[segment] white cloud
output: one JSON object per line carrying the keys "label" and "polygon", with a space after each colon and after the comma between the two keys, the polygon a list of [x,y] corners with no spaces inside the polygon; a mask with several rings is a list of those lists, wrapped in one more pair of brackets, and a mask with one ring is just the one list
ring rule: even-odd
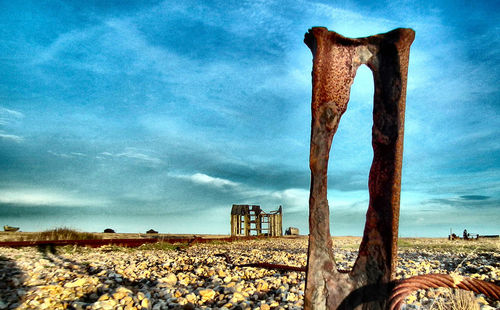
{"label": "white cloud", "polygon": [[64,153],[58,153],[50,150],[46,152],[48,152],[48,153],[58,157],[67,158],[72,158],[72,156]]}
{"label": "white cloud", "polygon": [[19,143],[25,140],[24,139],[24,138],[20,136],[5,133],[1,131],[0,132],[0,139],[8,140],[13,141]]}
{"label": "white cloud", "polygon": [[67,158],[83,157],[87,157],[87,155],[83,153],[78,152],[62,153],[58,153],[51,150],[48,151],[48,153],[58,157]]}
{"label": "white cloud", "polygon": [[98,27],[92,27],[81,30],[73,30],[62,34],[58,36],[56,40],[51,43],[48,47],[39,54],[36,57],[32,63],[34,65],[49,63],[53,61],[58,58],[60,53],[64,52],[66,50],[78,45],[82,41],[90,39],[94,36],[99,29]]}
{"label": "white cloud", "polygon": [[[24,117],[24,114],[18,111],[13,110],[1,107],[0,108],[0,126],[6,126],[11,124]],[[8,133],[2,130],[0,130],[0,139],[13,141],[17,143],[24,141],[24,138],[21,136]]]}
{"label": "white cloud", "polygon": [[236,187],[237,192],[237,196],[241,197],[239,203],[252,204],[259,204],[265,210],[276,210],[279,205],[283,206],[285,212],[302,212],[308,210],[309,202],[309,190],[300,188],[290,188],[278,191],[252,187],[241,184],[238,184],[241,186]]}
{"label": "white cloud", "polygon": [[162,164],[163,162],[161,159],[150,156],[133,150],[127,150],[127,151],[114,155],[117,157],[125,157],[135,159],[142,161],[149,162],[155,164]]}
{"label": "white cloud", "polygon": [[[256,197],[260,201],[267,204],[274,205],[282,205],[287,212],[307,211],[309,207],[309,190],[301,188],[289,188],[287,189],[278,191],[260,190],[253,189],[245,192],[245,193],[252,197]],[[363,191],[340,191],[332,189],[328,191],[328,198],[330,209],[332,212],[349,210],[355,212],[364,210],[368,208],[368,193]]]}
{"label": "white cloud", "polygon": [[101,199],[85,197],[71,193],[56,191],[49,189],[4,189],[0,191],[0,203],[5,203],[26,205],[49,206],[87,207],[88,206],[104,206],[110,202],[105,199]]}
{"label": "white cloud", "polygon": [[176,176],[182,179],[186,179],[192,181],[193,183],[212,186],[217,188],[234,187],[240,185],[239,183],[231,181],[226,179],[214,177],[201,173],[196,173],[192,175],[182,175]]}
{"label": "white cloud", "polygon": [[159,165],[164,164],[162,160],[156,157],[149,155],[145,154],[141,151],[138,150],[134,148],[127,148],[126,150],[120,153],[103,152],[99,154],[103,156],[98,156],[96,157],[100,159],[111,158],[128,158],[157,165]]}
{"label": "white cloud", "polygon": [[298,188],[292,188],[281,191],[272,192],[271,196],[276,199],[277,199],[279,204],[285,206],[287,211],[300,211],[307,210],[309,205],[309,190],[302,189]]}
{"label": "white cloud", "polygon": [[8,118],[23,118],[24,116],[24,114],[18,111],[13,110],[1,107],[0,108],[0,124],[3,124],[3,120],[4,121]]}
{"label": "white cloud", "polygon": [[[164,162],[160,159],[143,153],[134,148],[128,148],[124,151],[119,153],[103,152],[96,156],[96,158],[100,159],[121,158],[125,158],[156,165],[160,165]],[[50,150],[47,152],[57,157],[66,158],[84,158],[89,155],[79,152],[60,153]]]}

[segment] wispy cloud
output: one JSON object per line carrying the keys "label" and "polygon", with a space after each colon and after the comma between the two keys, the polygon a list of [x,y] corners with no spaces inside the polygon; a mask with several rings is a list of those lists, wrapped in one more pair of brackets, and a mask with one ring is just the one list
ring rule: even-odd
{"label": "wispy cloud", "polygon": [[[7,127],[15,123],[24,117],[24,114],[18,111],[1,107],[0,108],[0,126]],[[0,139],[20,143],[24,141],[24,137],[15,134],[9,133],[4,130],[0,130]]]}
{"label": "wispy cloud", "polygon": [[4,125],[15,119],[19,119],[24,117],[24,114],[20,112],[15,110],[9,109],[2,107],[0,107],[0,125]]}
{"label": "wispy cloud", "polygon": [[487,200],[491,198],[490,196],[478,195],[463,195],[459,198],[466,200],[479,200],[479,201],[483,200]]}
{"label": "wispy cloud", "polygon": [[49,149],[48,153],[58,157],[65,158],[85,157],[86,157],[86,155],[82,153],[75,152],[65,153],[60,153],[50,150]]}
{"label": "wispy cloud", "polygon": [[18,143],[20,143],[24,141],[24,138],[20,136],[15,135],[6,133],[2,131],[0,131],[0,139],[11,141]]}
{"label": "wispy cloud", "polygon": [[487,196],[477,195],[465,195],[467,196],[451,197],[435,198],[421,201],[421,206],[433,206],[436,208],[454,208],[462,210],[467,209],[471,210],[474,209],[494,209],[498,208],[500,201],[499,199],[491,199]]}
{"label": "wispy cloud", "polygon": [[122,153],[116,154],[117,157],[123,157],[135,159],[148,162],[155,164],[162,164],[163,162],[161,159],[150,156],[136,151],[130,150]]}
{"label": "wispy cloud", "polygon": [[218,188],[233,188],[239,185],[240,185],[240,183],[234,182],[226,179],[215,177],[210,176],[202,173],[194,173],[196,174],[188,175],[178,175],[175,177],[188,180],[196,184],[205,185]]}
{"label": "wispy cloud", "polygon": [[286,207],[286,212],[296,212],[303,211],[307,210],[309,203],[309,190],[295,188],[291,188],[281,191],[276,191],[271,194],[271,197],[275,199],[277,204],[282,205]]}
{"label": "wispy cloud", "polygon": [[148,163],[156,165],[160,165],[164,163],[161,159],[144,153],[144,152],[135,148],[127,148],[125,151],[117,153],[105,152],[99,153],[101,154],[97,157],[101,159],[110,158],[126,158]]}
{"label": "wispy cloud", "polygon": [[32,65],[38,65],[49,64],[53,62],[59,58],[61,53],[64,53],[65,51],[74,49],[78,44],[85,40],[92,39],[93,36],[96,35],[99,29],[96,27],[92,27],[90,28],[86,28],[83,30],[79,29],[60,34],[54,41],[33,58]]}
{"label": "wispy cloud", "polygon": [[59,190],[45,189],[0,189],[0,203],[42,206],[58,206],[77,207],[100,206],[106,206],[110,201],[106,199],[100,199],[93,197],[87,197],[81,194],[76,194],[69,192],[63,192]]}

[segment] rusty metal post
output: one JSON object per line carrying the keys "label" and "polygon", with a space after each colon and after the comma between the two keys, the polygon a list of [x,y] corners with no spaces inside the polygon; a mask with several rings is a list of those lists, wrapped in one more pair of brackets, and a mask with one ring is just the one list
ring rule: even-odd
{"label": "rusty metal post", "polygon": [[[304,41],[313,53],[312,89],[312,121],[310,155],[311,183],[309,205],[309,241],[305,304],[305,309],[385,309],[390,292],[397,256],[397,249],[404,118],[409,50],[414,38],[414,31],[410,29],[396,29],[388,33],[357,39],[350,39],[321,27],[314,27],[306,33]],[[337,271],[333,253],[329,224],[329,208],[327,198],[327,169],[331,144],[341,117],[346,110],[351,88],[357,68],[365,63],[373,72],[375,86],[372,137],[374,156],[369,176],[370,199],[363,238],[355,265],[348,274]]]}

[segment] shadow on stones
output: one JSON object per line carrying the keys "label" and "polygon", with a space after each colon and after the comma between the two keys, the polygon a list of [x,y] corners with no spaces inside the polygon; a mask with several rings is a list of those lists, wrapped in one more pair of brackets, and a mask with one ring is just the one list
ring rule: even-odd
{"label": "shadow on stones", "polygon": [[27,289],[23,284],[26,276],[13,260],[0,255],[0,309],[16,309],[21,304],[23,297],[26,293]]}
{"label": "shadow on stones", "polygon": [[[130,290],[135,304],[141,303],[136,297],[138,293],[142,291],[151,301],[151,297],[159,298],[158,297],[149,295],[152,290],[160,288],[158,281],[152,278],[143,278],[139,280],[131,280],[123,276],[119,282],[112,278],[108,283],[104,283],[102,278],[100,282],[102,285],[73,300],[66,300],[62,301],[66,309],[91,309],[93,304],[97,302],[104,294],[108,295],[110,299],[113,299],[113,294],[117,293],[118,288],[124,288]],[[37,248],[43,257],[59,268],[65,269],[74,274],[74,278],[69,280],[68,282],[74,281],[78,279],[78,275],[87,276],[95,276],[102,273],[104,276],[109,277],[109,274],[117,272],[112,268],[92,267],[87,264],[81,263],[66,257],[62,257],[54,245],[45,245]],[[187,304],[174,309],[195,309],[194,305]],[[116,305],[108,308],[113,309],[118,306],[126,307],[126,304],[119,304],[118,300]],[[109,309],[103,305],[102,309]],[[211,306],[208,302],[205,306]],[[165,303],[165,309],[168,307]]]}
{"label": "shadow on stones", "polygon": [[386,303],[389,299],[388,292],[391,292],[394,286],[394,283],[390,283],[388,284],[373,284],[364,286],[357,289],[351,292],[342,302],[339,306],[337,310],[350,310],[362,305],[364,306],[363,309],[379,309],[381,310],[386,309]]}
{"label": "shadow on stones", "polygon": [[[118,293],[120,288],[128,289],[132,292],[128,296],[133,297],[134,307],[141,304],[137,297],[140,291],[150,299],[149,309],[153,308],[152,303],[153,299],[165,301],[161,309],[196,309],[195,305],[189,303],[185,305],[173,308],[166,303],[167,295],[155,294],[166,287],[153,276],[133,279],[120,275],[122,279],[118,280],[112,274],[118,274],[113,265],[107,266],[92,266],[84,261],[78,261],[71,258],[63,254],[64,249],[50,244],[37,247],[41,258],[48,261],[57,268],[67,273],[65,279],[66,285],[84,277],[97,277],[99,280],[93,288],[84,288],[84,294],[64,296],[64,300],[58,296],[50,297],[65,309],[93,309],[97,307],[101,309],[114,309],[120,306],[124,308],[131,303],[130,298],[126,304],[117,302],[113,305],[98,304],[103,295],[107,294],[113,300],[113,294]],[[28,277],[17,265],[15,261],[0,255],[0,295],[1,299],[0,310],[7,309],[18,309],[26,299],[23,298],[31,288],[22,285]],[[204,306],[208,308],[215,308],[217,301],[205,301]],[[161,267],[161,262],[156,262],[156,264],[149,265],[145,268]],[[203,276],[199,280],[209,281],[211,277]],[[233,310],[239,310],[240,306],[236,305]],[[182,248],[177,252],[186,252]],[[189,273],[192,269],[182,271]],[[57,285],[64,286],[63,282]],[[189,264],[189,260],[185,262]]]}

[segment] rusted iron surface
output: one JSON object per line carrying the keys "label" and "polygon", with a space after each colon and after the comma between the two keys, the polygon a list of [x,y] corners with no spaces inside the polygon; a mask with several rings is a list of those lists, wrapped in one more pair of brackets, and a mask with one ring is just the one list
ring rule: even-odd
{"label": "rusted iron surface", "polygon": [[185,238],[181,237],[177,238],[166,238],[158,237],[156,238],[124,239],[102,239],[80,240],[68,240],[36,241],[16,241],[0,242],[0,247],[18,247],[41,246],[51,245],[54,246],[77,245],[78,246],[99,247],[107,245],[115,245],[127,247],[137,247],[144,244],[161,242],[174,244],[177,243],[185,243],[189,244],[213,242],[214,241],[230,242],[238,240],[252,240],[259,237],[238,237],[216,238],[207,238],[203,237]]}
{"label": "rusted iron surface", "polygon": [[479,294],[483,294],[488,297],[498,300],[500,299],[500,287],[490,282],[480,280],[456,275],[440,274],[430,274],[428,275],[424,275],[412,277],[399,282],[395,287],[390,298],[390,310],[399,310],[404,303],[406,297],[414,291],[421,289],[426,289],[443,287],[448,288],[457,288],[475,292]]}
{"label": "rusted iron surface", "polygon": [[[310,160],[311,180],[309,207],[309,241],[307,275],[305,297],[305,309],[385,309],[391,290],[397,255],[397,249],[404,118],[409,50],[414,38],[414,31],[410,29],[396,29],[388,33],[357,39],[349,39],[320,26],[309,30],[304,41],[313,53],[312,90],[312,118]],[[333,254],[329,223],[329,208],[327,198],[327,170],[331,143],[342,115],[346,110],[352,84],[358,67],[365,63],[373,72],[375,87],[373,117],[372,142],[374,157],[369,176],[369,187],[370,199],[363,238],[359,250],[359,255],[351,272],[347,274],[338,272]]]}

